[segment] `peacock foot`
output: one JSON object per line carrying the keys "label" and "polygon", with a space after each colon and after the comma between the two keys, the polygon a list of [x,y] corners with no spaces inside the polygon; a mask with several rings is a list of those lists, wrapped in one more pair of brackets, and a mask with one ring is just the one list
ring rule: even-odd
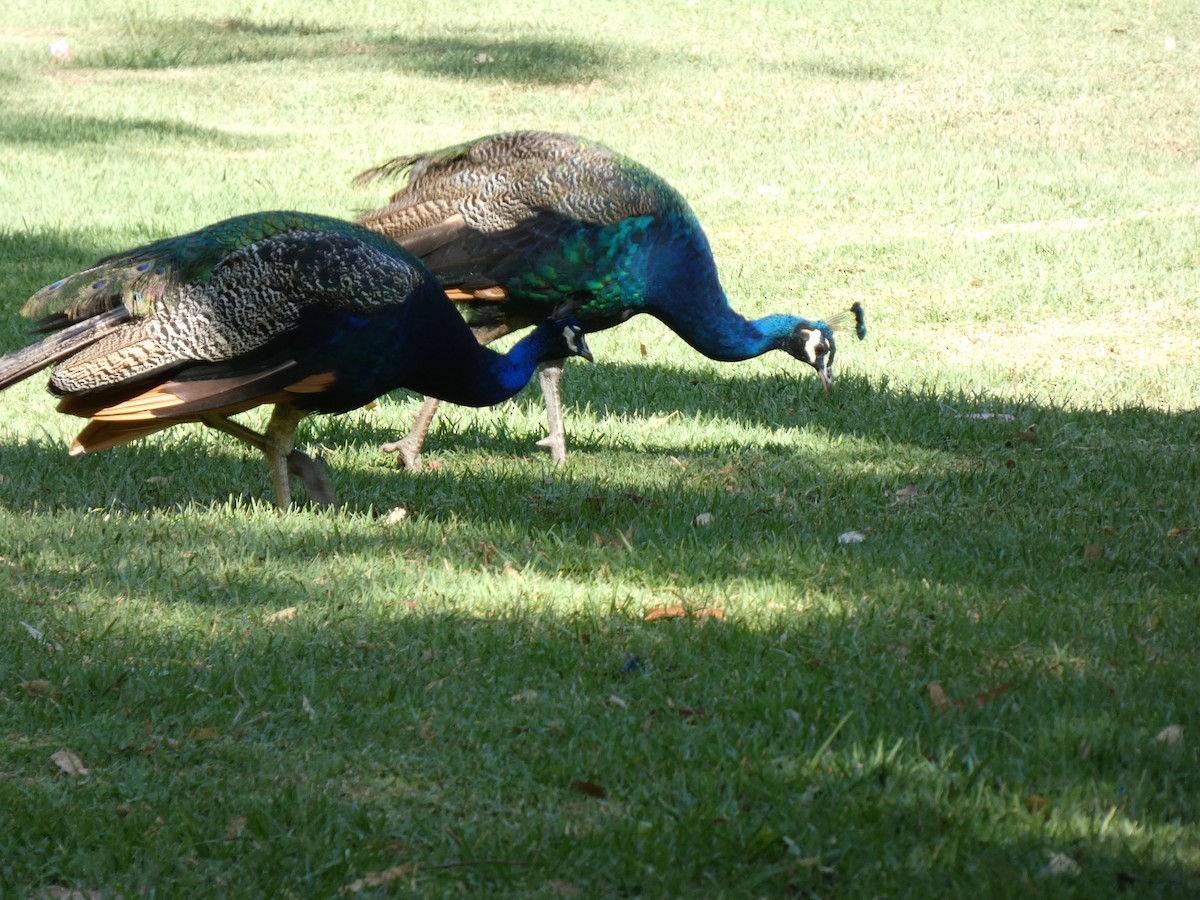
{"label": "peacock foot", "polygon": [[396,453],[403,468],[409,471],[418,472],[422,471],[423,465],[420,460],[420,442],[413,441],[411,435],[398,441],[383,444],[380,448],[384,453]]}
{"label": "peacock foot", "polygon": [[548,435],[540,440],[536,442],[537,446],[545,447],[549,449],[551,453],[552,460],[555,464],[560,465],[565,464],[567,457],[567,452],[565,439],[565,435],[561,433]]}
{"label": "peacock foot", "polygon": [[332,509],[336,507],[336,495],[330,479],[323,465],[299,450],[292,450],[286,458],[288,471],[302,480],[310,501],[321,507]]}

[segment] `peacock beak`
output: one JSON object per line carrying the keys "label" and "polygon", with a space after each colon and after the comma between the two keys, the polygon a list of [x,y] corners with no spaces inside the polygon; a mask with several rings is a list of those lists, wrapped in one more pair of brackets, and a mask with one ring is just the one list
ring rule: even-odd
{"label": "peacock beak", "polygon": [[576,354],[589,362],[594,362],[593,354],[587,344],[582,330],[572,336],[568,341],[571,348]]}
{"label": "peacock beak", "polygon": [[830,396],[832,392],[832,386],[833,382],[831,369],[827,364],[817,370],[819,376],[824,387],[826,395]]}

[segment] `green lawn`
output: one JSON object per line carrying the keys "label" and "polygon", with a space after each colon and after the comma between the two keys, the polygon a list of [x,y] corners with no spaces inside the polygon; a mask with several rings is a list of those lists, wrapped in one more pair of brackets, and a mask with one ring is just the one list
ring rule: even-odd
{"label": "green lawn", "polygon": [[[346,217],[383,201],[387,187],[353,188],[353,174],[390,157],[515,127],[565,130],[601,140],[654,168],[686,195],[709,233],[727,290],[741,312],[827,315],[860,299],[868,310],[869,340],[841,339],[835,395],[782,353],[735,365],[709,362],[647,317],[588,338],[598,364],[571,364],[564,380],[570,463],[557,470],[534,443],[545,431],[535,386],[495,411],[443,407],[426,448],[432,470],[409,475],[377,447],[405,431],[420,399],[397,393],[370,410],[305,422],[300,439],[328,462],[343,508],[276,515],[264,461],[226,437],[188,426],[90,458],[65,454],[79,421],[56,415],[39,376],[0,397],[0,897],[635,896],[1187,896],[1200,893],[1200,315],[1200,23],[1189,2],[1132,3],[645,3],[91,2],[10,5],[0,17],[0,351],[29,340],[19,307],[36,289],[113,251],[255,209],[294,208]],[[52,63],[49,45],[63,38],[75,59]]]}

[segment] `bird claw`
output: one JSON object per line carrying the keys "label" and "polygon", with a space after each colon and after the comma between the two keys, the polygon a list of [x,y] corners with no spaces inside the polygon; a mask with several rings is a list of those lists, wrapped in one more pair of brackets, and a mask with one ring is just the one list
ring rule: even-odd
{"label": "bird claw", "polygon": [[286,458],[288,472],[301,479],[311,502],[321,507],[331,509],[336,507],[336,495],[327,473],[321,464],[301,451],[292,450]]}
{"label": "bird claw", "polygon": [[382,444],[380,448],[384,453],[396,453],[403,468],[409,471],[417,472],[422,471],[423,465],[420,460],[419,451],[419,446],[414,448],[411,439],[407,437],[398,441]]}
{"label": "bird claw", "polygon": [[565,442],[565,437],[561,434],[551,434],[537,441],[535,445],[548,448],[551,453],[552,461],[556,464],[560,465],[565,464],[567,457],[567,452]]}

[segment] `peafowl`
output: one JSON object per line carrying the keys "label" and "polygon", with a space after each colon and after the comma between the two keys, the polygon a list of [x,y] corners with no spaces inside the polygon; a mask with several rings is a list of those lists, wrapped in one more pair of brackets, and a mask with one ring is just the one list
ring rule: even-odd
{"label": "peafowl", "polygon": [[[265,212],[231,218],[189,234],[162,240],[113,256],[38,291],[22,308],[48,336],[0,359],[0,391],[56,362],[49,384],[62,412],[90,419],[69,449],[72,456],[117,446],[183,422],[201,422],[260,450],[269,461],[277,506],[285,510],[291,503],[290,473],[299,476],[315,504],[334,505],[334,491],[322,467],[293,446],[297,424],[308,412],[344,413],[400,386],[463,405],[492,405],[510,397],[528,382],[539,362],[576,354],[591,359],[578,322],[548,318],[504,356],[480,345],[436,281],[421,263],[387,237],[344,221],[296,212]],[[275,406],[265,433],[255,432],[229,416],[267,403]]]}
{"label": "peafowl", "polygon": [[[833,333],[838,317],[819,322],[783,313],[749,321],[729,306],[702,226],[682,196],[648,168],[588,140],[546,132],[516,132],[491,136],[424,155],[398,157],[358,176],[355,183],[407,175],[407,182],[386,206],[360,216],[357,223],[390,236],[420,257],[439,279],[482,344],[532,324],[565,303],[589,332],[614,326],[641,312],[656,316],[696,350],[717,361],[742,361],[778,348],[813,367],[829,393],[836,347]],[[542,364],[540,375],[550,432],[543,441],[557,463],[567,459],[559,390],[562,360]],[[399,452],[404,466],[419,468],[419,452],[439,401],[429,398],[408,437],[382,449]],[[866,337],[862,306],[852,305],[858,338]]]}

